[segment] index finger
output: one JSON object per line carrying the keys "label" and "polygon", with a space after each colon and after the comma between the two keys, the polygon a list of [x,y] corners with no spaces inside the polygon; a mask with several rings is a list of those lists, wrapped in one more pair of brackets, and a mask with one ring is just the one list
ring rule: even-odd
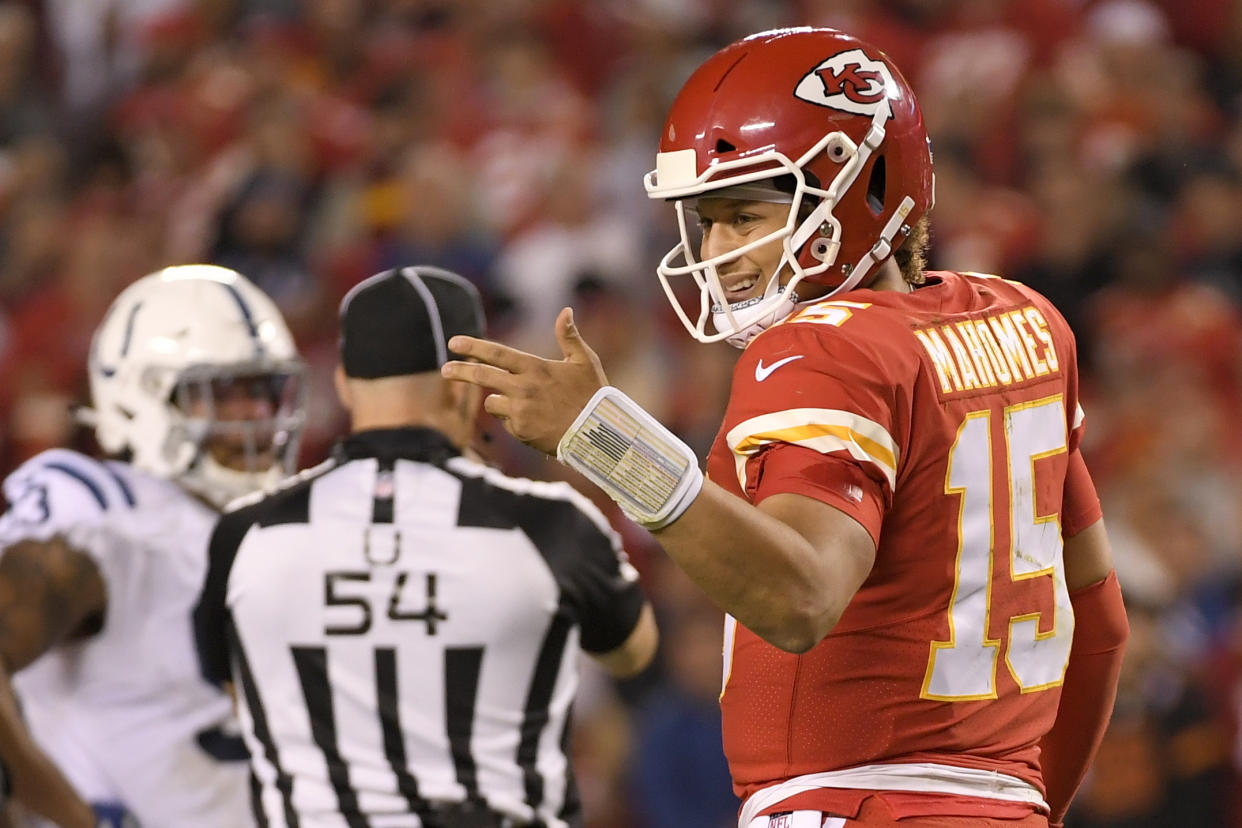
{"label": "index finger", "polygon": [[472,358],[486,364],[501,368],[513,373],[520,373],[522,369],[529,367],[540,358],[520,350],[496,342],[463,335],[458,335],[451,338],[448,343],[448,349],[459,356]]}

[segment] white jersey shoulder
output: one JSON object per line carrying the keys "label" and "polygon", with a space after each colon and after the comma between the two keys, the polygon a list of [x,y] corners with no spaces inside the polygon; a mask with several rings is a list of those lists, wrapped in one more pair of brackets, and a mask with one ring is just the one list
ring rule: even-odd
{"label": "white jersey shoulder", "polygon": [[58,534],[94,560],[105,583],[107,602],[101,630],[89,638],[55,647],[14,677],[33,735],[91,801],[122,805],[144,825],[201,826],[243,824],[246,817],[245,763],[222,763],[202,746],[217,743],[219,728],[227,725],[232,711],[227,695],[201,678],[193,645],[192,614],[206,571],[207,542],[217,513],[169,481],[149,475],[123,463],[96,460],[69,450],[52,450],[30,459],[3,482],[9,508],[0,520],[0,545],[7,547],[20,540],[43,540]]}
{"label": "white jersey shoulder", "polygon": [[[217,513],[170,481],[141,472],[126,463],[98,460],[70,450],[55,449],[43,452],[20,466],[3,483],[8,508],[0,520],[0,546],[6,547],[23,539],[45,540],[54,535],[63,535],[73,546],[91,555],[101,566],[106,580],[115,575],[129,581],[130,576],[116,571],[117,567],[126,571],[155,552],[161,552],[161,569],[187,569],[196,573],[204,564],[205,542]],[[110,594],[120,587],[108,581]]]}
{"label": "white jersey shoulder", "polygon": [[0,522],[0,541],[7,544],[19,539],[45,537],[77,527],[116,519],[132,511],[138,505],[135,487],[124,464],[101,461],[67,449],[52,449],[41,453],[27,461],[5,479],[2,489],[8,508]]}

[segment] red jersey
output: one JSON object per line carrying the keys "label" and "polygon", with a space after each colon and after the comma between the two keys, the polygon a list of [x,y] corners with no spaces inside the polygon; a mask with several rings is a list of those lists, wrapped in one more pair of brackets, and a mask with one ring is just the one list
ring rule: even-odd
{"label": "red jersey", "polygon": [[[1063,512],[1075,531],[1099,519],[1098,504],[1063,504],[1069,456],[1077,451],[1082,431],[1074,335],[1048,300],[1023,285],[992,277],[941,271],[912,293],[860,290],[808,306],[754,339],[737,362],[728,411],[707,465],[710,479],[754,503],[780,492],[808,495],[842,510],[866,528],[878,545],[873,569],[829,636],[801,656],[781,651],[731,620],[727,631],[722,706],[725,750],[739,796],[805,774],[876,764],[927,762],[1008,774],[1042,789],[1037,742],[1054,723],[1073,634],[1073,617],[1062,564]],[[824,794],[798,805],[824,808]]]}

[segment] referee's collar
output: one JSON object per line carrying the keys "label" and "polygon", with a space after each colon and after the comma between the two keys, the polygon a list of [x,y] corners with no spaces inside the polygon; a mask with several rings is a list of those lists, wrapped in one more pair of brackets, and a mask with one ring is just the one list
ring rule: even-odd
{"label": "referee's collar", "polygon": [[434,463],[440,463],[460,454],[459,450],[444,433],[434,429],[423,427],[398,428],[369,430],[353,433],[336,445],[334,453],[338,460],[342,462],[363,458],[402,459]]}

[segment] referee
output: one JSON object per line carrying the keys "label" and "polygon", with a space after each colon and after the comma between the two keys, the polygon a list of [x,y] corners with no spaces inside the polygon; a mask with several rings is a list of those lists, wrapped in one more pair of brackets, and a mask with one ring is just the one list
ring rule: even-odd
{"label": "referee", "polygon": [[235,683],[244,737],[252,755],[254,810],[258,825],[291,828],[484,828],[581,826],[582,816],[568,754],[569,714],[577,686],[576,653],[584,649],[619,677],[645,668],[657,647],[655,622],[621,546],[600,512],[568,485],[510,478],[463,455],[479,409],[477,388],[440,378],[448,339],[455,334],[482,335],[480,296],[469,281],[432,267],[408,267],[375,275],[352,289],[342,303],[337,393],[350,413],[352,430],[329,460],[221,517],[211,540],[209,571],[194,619],[206,677]]}

